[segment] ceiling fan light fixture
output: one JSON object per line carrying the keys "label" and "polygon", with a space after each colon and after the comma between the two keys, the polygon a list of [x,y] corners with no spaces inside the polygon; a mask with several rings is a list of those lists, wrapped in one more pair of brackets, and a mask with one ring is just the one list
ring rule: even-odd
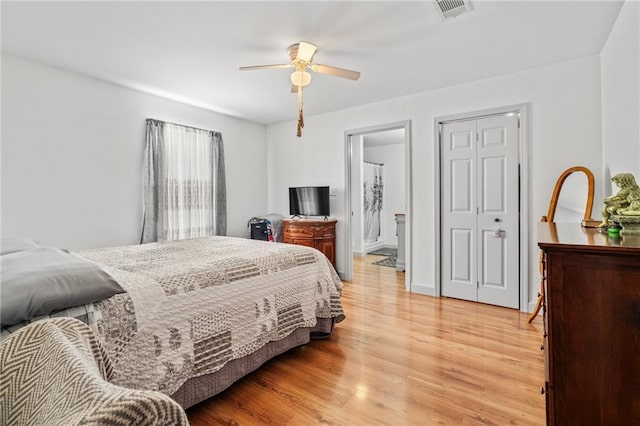
{"label": "ceiling fan light fixture", "polygon": [[303,87],[309,85],[311,81],[311,74],[305,71],[294,71],[291,75],[291,81],[294,86],[301,86]]}
{"label": "ceiling fan light fixture", "polygon": [[341,68],[313,63],[313,58],[318,48],[315,44],[303,41],[301,41],[288,47],[290,63],[286,64],[261,65],[244,67],[240,67],[240,70],[272,69],[277,68],[293,68],[296,70],[289,76],[292,84],[291,93],[297,93],[298,103],[298,113],[297,136],[301,137],[303,126],[304,128],[303,109],[303,87],[308,86],[311,82],[311,74],[305,70],[309,69],[314,72],[335,76],[352,80],[357,80],[360,76],[359,72]]}

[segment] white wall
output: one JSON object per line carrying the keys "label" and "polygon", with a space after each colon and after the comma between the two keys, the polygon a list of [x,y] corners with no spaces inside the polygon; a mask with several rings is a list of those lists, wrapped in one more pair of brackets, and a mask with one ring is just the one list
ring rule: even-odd
{"label": "white wall", "polygon": [[[538,287],[536,223],[546,211],[556,178],[569,166],[579,164],[591,168],[596,176],[601,176],[600,60],[597,55],[570,61],[450,87],[321,115],[306,117],[303,138],[295,138],[295,121],[272,125],[267,127],[268,159],[273,166],[268,169],[269,211],[287,212],[286,188],[297,181],[320,180],[338,189],[338,197],[332,201],[332,216],[338,219],[337,234],[337,268],[342,274],[350,242],[344,232],[345,211],[344,206],[345,157],[344,131],[412,119],[412,260],[412,288],[434,289],[435,284],[434,195],[437,190],[434,183],[434,117],[530,102],[529,156],[529,176],[525,176],[529,186],[529,300],[534,300]],[[595,206],[601,204],[602,194],[598,187]]]}
{"label": "white wall", "polygon": [[[601,54],[602,82],[602,121],[604,188],[607,196],[618,190],[610,181],[610,177],[618,173],[625,172],[633,173],[640,181],[640,2],[627,0],[622,8]],[[598,209],[602,206],[596,205]]]}
{"label": "white wall", "polygon": [[369,147],[367,145],[365,135],[364,156],[365,161],[384,164],[383,171],[383,205],[381,225],[381,230],[384,247],[397,247],[398,242],[396,234],[396,230],[395,213],[405,213],[405,155],[404,144],[393,144]]}
{"label": "white wall", "polygon": [[154,118],[219,131],[223,134],[226,164],[228,203],[228,235],[245,236],[246,223],[249,217],[267,212],[265,126],[233,118],[127,89],[70,72],[38,64],[11,56],[2,55],[2,154],[1,231],[3,236],[28,236],[49,245],[76,249],[137,243],[140,237],[142,210],[142,166],[144,147],[145,118]]}
{"label": "white wall", "polygon": [[362,162],[363,156],[363,137],[360,135],[354,135],[352,142],[351,162],[352,160],[351,177],[352,188],[351,192],[352,214],[351,230],[352,238],[352,251],[354,255],[361,256],[365,256],[364,238],[363,240],[364,230],[364,224],[363,211],[364,207],[363,196],[363,188],[362,184],[363,178]]}

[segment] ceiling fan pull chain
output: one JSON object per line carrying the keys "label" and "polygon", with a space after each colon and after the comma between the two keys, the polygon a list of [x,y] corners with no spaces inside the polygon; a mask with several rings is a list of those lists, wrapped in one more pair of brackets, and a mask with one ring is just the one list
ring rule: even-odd
{"label": "ceiling fan pull chain", "polygon": [[303,109],[302,93],[303,89],[302,86],[298,86],[298,111],[299,111],[297,127],[297,137],[301,137],[302,131],[303,126],[304,128]]}
{"label": "ceiling fan pull chain", "polygon": [[300,111],[297,128],[297,137],[301,137],[302,133],[302,127],[304,127],[304,123],[302,113],[302,111]]}

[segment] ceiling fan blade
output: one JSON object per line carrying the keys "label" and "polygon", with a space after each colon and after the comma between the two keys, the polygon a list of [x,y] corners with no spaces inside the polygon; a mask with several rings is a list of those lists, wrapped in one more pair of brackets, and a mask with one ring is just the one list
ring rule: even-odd
{"label": "ceiling fan blade", "polygon": [[312,64],[311,69],[316,72],[321,73],[332,75],[353,80],[357,80],[360,76],[360,72],[344,69],[336,67],[323,65],[319,64]]}
{"label": "ceiling fan blade", "polygon": [[290,68],[294,67],[293,66],[292,64],[275,64],[271,65],[266,65],[250,66],[240,67],[239,70],[244,71],[248,70],[269,69]]}
{"label": "ceiling fan blade", "polygon": [[311,62],[314,55],[317,49],[317,46],[311,43],[301,41],[299,43],[296,58],[299,60],[307,62]]}

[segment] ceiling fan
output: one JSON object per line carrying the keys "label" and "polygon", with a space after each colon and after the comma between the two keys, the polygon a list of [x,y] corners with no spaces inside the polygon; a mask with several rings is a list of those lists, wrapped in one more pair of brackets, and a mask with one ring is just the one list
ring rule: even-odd
{"label": "ceiling fan", "polygon": [[301,137],[301,130],[304,125],[302,110],[302,96],[303,88],[311,83],[311,75],[306,69],[316,72],[326,74],[353,80],[357,80],[360,76],[359,72],[341,68],[313,63],[313,58],[317,50],[317,46],[309,42],[301,41],[288,47],[288,52],[291,63],[285,64],[281,64],[250,66],[240,67],[240,71],[266,69],[294,68],[291,78],[292,87],[291,92],[298,94],[298,117],[297,136]]}

